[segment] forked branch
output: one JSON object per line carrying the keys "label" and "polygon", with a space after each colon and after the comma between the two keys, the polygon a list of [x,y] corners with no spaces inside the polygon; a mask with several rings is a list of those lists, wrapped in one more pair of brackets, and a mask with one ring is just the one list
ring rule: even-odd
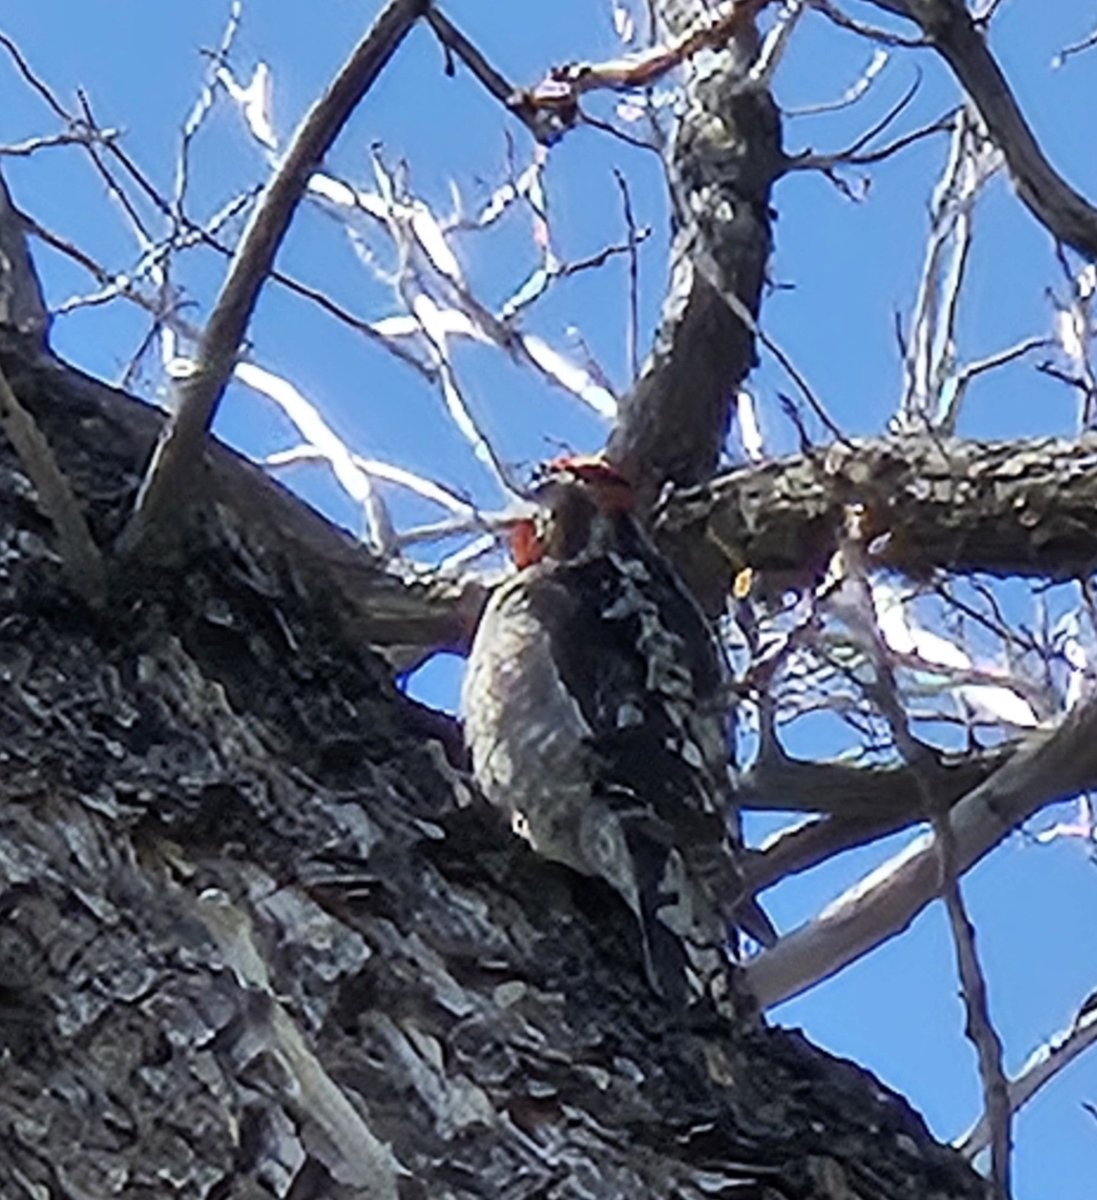
{"label": "forked branch", "polygon": [[1030,128],[1011,89],[978,24],[965,5],[951,0],[870,0],[877,7],[915,22],[930,45],[945,59],[977,109],[989,135],[1002,152],[1021,200],[1053,236],[1088,258],[1097,258],[1097,210],[1054,170]]}
{"label": "forked branch", "polygon": [[236,361],[237,354],[261,290],[309,180],[360,101],[365,96],[413,24],[429,7],[430,0],[391,0],[325,92],[312,107],[295,134],[283,162],[262,193],[238,245],[219,296],[199,344],[194,372],[177,386],[175,414],[155,450],[140,489],[134,511],[116,547],[126,557],[168,554],[181,525],[181,518],[195,497],[205,438]]}

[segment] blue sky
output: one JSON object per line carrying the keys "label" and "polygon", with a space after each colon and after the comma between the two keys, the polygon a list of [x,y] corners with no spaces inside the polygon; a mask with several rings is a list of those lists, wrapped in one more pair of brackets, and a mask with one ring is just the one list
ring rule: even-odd
{"label": "blue sky", "polygon": [[[793,174],[776,189],[777,243],[763,322],[847,432],[878,434],[895,408],[901,378],[894,319],[909,312],[921,267],[929,194],[947,147],[939,136],[872,170],[866,200],[853,203],[818,174]],[[124,130],[124,147],[162,191],[170,191],[179,131],[226,18],[227,0],[167,4],[128,0],[66,6],[60,27],[57,4],[7,0],[1,26],[68,105],[84,87],[100,124]],[[979,1112],[980,1096],[941,909],[935,905],[902,937],[773,1015],[835,1052],[853,1058],[910,1098],[942,1139],[960,1134]],[[1015,836],[964,883],[990,976],[991,1001],[1012,1068],[1069,1017],[1094,985],[1096,872],[1076,841],[1039,847]],[[490,507],[501,498],[431,392],[413,372],[301,300],[268,287],[250,333],[255,357],[299,386],[355,451],[433,475]],[[415,32],[343,135],[328,165],[345,178],[369,183],[371,146],[380,145],[389,165],[406,159],[414,192],[445,212],[455,183],[470,211],[504,178],[510,135],[518,165],[529,162],[529,142],[463,72],[449,80],[430,36]],[[1082,56],[1053,71],[1052,56],[1090,31],[1092,6],[1077,0],[1050,5],[1014,0],[995,19],[993,44],[1052,162],[1087,196],[1097,197],[1090,114],[1097,103],[1097,57]],[[583,128],[554,149],[545,173],[554,243],[562,257],[574,261],[624,237],[615,166],[628,177],[638,222],[653,228],[641,258],[641,349],[656,319],[666,262],[665,204],[655,157]],[[1063,286],[1051,243],[999,176],[982,196],[958,339],[960,360],[973,359],[1051,327],[1047,290]],[[275,130],[283,141],[379,6],[339,0],[307,5],[267,0],[248,7],[233,59],[241,79],[262,59],[273,70]],[[563,444],[592,449],[604,439],[604,424],[578,402],[482,347],[461,346],[454,356],[469,400],[503,457],[520,469]],[[543,5],[453,0],[445,10],[514,82],[532,84],[554,63],[613,55],[617,47],[606,0],[563,0]],[[1018,1200],[1089,1200],[1097,1167],[1097,1125],[1080,1104],[1097,1101],[1097,1056],[1071,1067],[1016,1122]],[[18,204],[112,270],[128,270],[138,258],[133,237],[78,149],[55,149],[3,163]],[[576,358],[576,329],[617,388],[627,386],[627,268],[620,260],[561,283],[529,313],[526,327]],[[1077,411],[1069,391],[1034,370],[1030,358],[975,383],[959,431],[983,438],[1073,432]],[[791,119],[785,133],[789,150],[840,148],[881,115],[922,71],[922,87],[900,126],[908,129],[956,104],[956,88],[928,52],[897,54],[863,104],[830,116]],[[340,226],[312,207],[301,212],[278,263],[367,318],[394,312],[392,292],[357,263]],[[809,18],[798,32],[776,82],[779,99],[789,110],[838,97],[863,70],[872,52],[867,45]],[[265,173],[264,161],[232,106],[222,104],[201,134],[194,151],[189,211],[203,218]],[[117,301],[58,320],[53,345],[73,362],[106,379],[118,379],[149,327],[143,312]],[[498,305],[535,264],[528,217],[515,212],[492,231],[454,239],[462,265],[477,295]],[[828,865],[766,897],[779,925],[794,926],[899,844],[895,840]],[[299,440],[267,401],[234,386],[218,419],[217,433],[253,456],[287,448]],[[0,55],[0,143],[56,131],[54,118]],[[752,379],[768,449],[777,454],[797,445],[776,395],[794,389],[768,357]],[[221,279],[224,262],[205,249],[187,256],[177,271],[191,321],[200,323]],[[359,514],[320,467],[297,467],[283,477],[337,521],[356,528]],[[58,254],[37,252],[51,303],[91,290],[87,277]],[[425,699],[452,707],[459,663],[432,663],[412,684]],[[438,513],[393,494],[394,515],[413,522]],[[142,384],[152,398],[162,386],[152,358]]]}

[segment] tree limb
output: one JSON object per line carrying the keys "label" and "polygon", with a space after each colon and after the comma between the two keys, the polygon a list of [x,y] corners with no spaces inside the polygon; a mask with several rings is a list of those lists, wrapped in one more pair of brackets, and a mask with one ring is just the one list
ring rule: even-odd
{"label": "tree limb", "polygon": [[749,891],[760,891],[844,851],[884,837],[920,820],[927,795],[934,807],[949,808],[1000,767],[1013,751],[1001,749],[947,761],[935,754],[921,762],[917,773],[909,767],[857,767],[825,762],[801,762],[786,758],[776,763],[764,763],[746,773],[735,795],[739,809],[809,811],[826,815],[782,830],[771,837],[744,863],[744,879]]}
{"label": "tree limb", "polygon": [[987,44],[983,33],[964,5],[953,0],[870,0],[875,6],[918,23],[926,39],[947,62],[979,112],[988,133],[1004,155],[1020,199],[1057,240],[1066,243],[1091,260],[1097,257],[1097,210],[1054,170],[1033,134],[1002,71]]}
{"label": "tree limb", "polygon": [[[351,644],[379,647],[397,671],[409,669],[438,649],[464,650],[487,594],[476,580],[433,577],[418,572],[408,578],[385,568],[356,540],[301,503],[267,473],[211,438],[205,445],[206,497],[213,521],[245,556],[272,556],[300,575],[322,581],[332,611]],[[118,529],[126,516],[124,508],[166,420],[161,412],[44,355],[28,356],[25,341],[0,334],[0,365],[61,463],[95,528]],[[93,444],[84,434],[87,428],[102,434]]]}
{"label": "tree limb", "polygon": [[722,608],[730,579],[745,566],[772,577],[775,586],[809,584],[821,576],[837,546],[847,504],[862,507],[870,563],[916,575],[941,570],[1068,579],[1088,573],[1097,561],[1097,529],[1091,516],[1097,505],[1097,436],[1070,440],[1045,438],[997,442],[912,436],[840,443],[796,457],[739,468],[701,487],[670,495],[655,515],[656,536],[709,607]]}
{"label": "tree limb", "polygon": [[[747,983],[764,1008],[796,995],[833,974],[905,928],[939,894],[939,865],[933,837],[920,837],[829,906],[823,914],[782,939],[773,949],[764,951],[746,965]],[[949,817],[956,845],[955,870],[960,876],[1023,821],[1045,805],[1097,784],[1097,699],[1092,699],[1073,710],[1053,733],[1039,732],[998,770],[954,807]]]}
{"label": "tree limb", "polygon": [[130,521],[118,541],[117,549],[125,556],[134,557],[150,552],[161,555],[181,523],[180,519],[194,497],[204,442],[262,287],[310,177],[352,113],[419,16],[426,11],[431,0],[391,0],[325,92],[309,111],[295,134],[284,159],[251,214],[198,347],[196,370],[178,386],[174,415],[152,457]]}
{"label": "tree limb", "polygon": [[[727,429],[731,401],[755,360],[755,333],[734,311],[733,302],[756,318],[772,241],[769,195],[784,163],[779,116],[768,90],[748,78],[758,41],[748,6],[734,24],[735,36],[730,48],[711,53],[703,71],[691,68],[684,87],[684,110],[668,156],[674,229],[669,286],[652,354],[634,388],[623,400],[606,452],[635,480],[642,495],[652,501],[668,479],[680,485],[700,482],[713,474]],[[686,34],[703,11],[702,6],[665,0],[658,6],[665,25],[675,36]]]}

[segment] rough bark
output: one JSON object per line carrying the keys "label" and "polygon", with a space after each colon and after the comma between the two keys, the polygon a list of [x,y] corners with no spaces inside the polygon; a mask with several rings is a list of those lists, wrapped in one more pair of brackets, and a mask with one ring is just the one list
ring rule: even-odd
{"label": "rough bark", "polygon": [[[203,463],[203,510],[206,517],[229,514],[238,527],[236,535],[262,547],[277,546],[295,571],[323,579],[331,594],[333,612],[350,639],[380,647],[395,666],[407,668],[436,650],[465,648],[487,593],[476,582],[396,575],[383,569],[359,544],[300,503],[265,473],[212,442]],[[101,543],[120,529],[164,419],[147,405],[120,404],[121,394],[102,383],[56,363],[48,354],[33,352],[31,343],[0,330],[0,364],[19,397],[33,408],[62,407],[68,418],[57,428],[58,452],[76,453],[87,425],[102,429],[101,449],[117,474],[96,518]]]}
{"label": "rough bark", "polygon": [[38,278],[27,246],[23,217],[15,207],[5,181],[0,176],[0,327],[15,331],[36,347],[44,346],[49,324],[49,317]]}
{"label": "rough bark", "polygon": [[[910,1108],[862,1071],[749,1018],[734,1027],[709,1017],[676,1027],[645,988],[630,914],[610,893],[532,857],[452,772],[362,636],[374,614],[349,614],[322,567],[347,570],[351,552],[331,530],[226,450],[212,448],[207,464],[216,497],[179,570],[131,576],[104,616],[94,616],[67,590],[49,527],[9,446],[0,447],[0,719],[3,723],[0,819],[0,1043],[0,1194],[6,1197],[578,1197],[981,1197],[984,1185],[952,1152],[936,1146]],[[159,416],[59,365],[21,359],[10,344],[2,364],[49,439],[104,541],[122,519]],[[376,587],[376,567],[364,560],[361,577]]]}
{"label": "rough bark", "polygon": [[775,586],[810,584],[823,573],[844,529],[846,506],[857,505],[874,564],[893,567],[916,576],[939,570],[1068,579],[1087,575],[1097,562],[1097,526],[1092,517],[1097,499],[1097,438],[1061,439],[1043,438],[994,443],[960,439],[914,436],[846,441],[793,458],[735,470],[704,486],[672,495],[655,516],[657,532],[698,592],[712,603],[722,604],[731,575],[746,566],[770,576]]}
{"label": "rough bark", "polygon": [[[713,475],[727,432],[731,403],[740,384],[755,364],[755,334],[735,310],[757,317],[772,240],[769,194],[784,165],[779,114],[769,91],[745,77],[758,43],[754,24],[749,18],[731,46],[720,53],[704,52],[686,69],[681,120],[666,157],[674,232],[667,294],[652,353],[637,383],[624,399],[607,451],[636,480],[641,491],[653,499],[667,481],[681,486],[703,482]],[[705,6],[692,0],[663,0],[656,5],[662,28],[680,35],[705,14]]]}

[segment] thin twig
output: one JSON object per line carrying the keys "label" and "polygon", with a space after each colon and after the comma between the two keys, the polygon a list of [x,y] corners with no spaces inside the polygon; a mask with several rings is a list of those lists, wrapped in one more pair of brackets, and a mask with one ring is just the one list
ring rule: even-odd
{"label": "thin twig", "polygon": [[784,168],[787,172],[813,169],[827,171],[839,166],[868,165],[881,162],[920,140],[938,133],[952,131],[955,127],[956,109],[951,110],[927,125],[902,135],[874,150],[864,150],[865,146],[881,133],[902,111],[912,98],[918,86],[917,81],[906,96],[879,121],[843,150],[827,154],[803,153],[789,157]]}
{"label": "thin twig", "polygon": [[887,46],[913,48],[919,48],[925,46],[925,40],[921,38],[909,38],[851,18],[829,0],[809,0],[810,6],[841,29]]}
{"label": "thin twig", "polygon": [[881,78],[883,69],[889,60],[888,52],[877,48],[865,69],[845,91],[835,99],[784,109],[784,115],[788,118],[798,118],[833,113],[853,106],[866,95],[874,83]]}
{"label": "thin twig", "polygon": [[638,330],[638,262],[637,247],[639,240],[627,181],[620,171],[614,168],[614,176],[621,194],[623,210],[628,236],[629,274],[629,316],[626,341],[627,349],[627,358],[630,369],[630,379],[635,380],[639,375]]}
{"label": "thin twig", "polygon": [[183,208],[189,182],[190,150],[194,140],[213,106],[217,85],[217,72],[227,61],[242,18],[242,0],[231,0],[229,14],[218,47],[210,56],[211,61],[199,95],[186,119],[182,128],[177,162],[172,206],[180,222],[184,221]]}
{"label": "thin twig", "polygon": [[955,368],[956,327],[960,298],[972,244],[974,206],[984,186],[996,168],[998,157],[981,133],[973,111],[964,108],[958,112],[950,155],[935,193],[931,226],[904,365],[905,386],[896,419],[901,430],[916,432],[931,428],[950,434],[958,415],[959,401],[969,379],[961,379]]}
{"label": "thin twig", "polygon": [[1057,68],[1063,66],[1069,58],[1084,52],[1097,44],[1097,28],[1080,40],[1066,46],[1052,58],[1052,65]]}
{"label": "thin twig", "polygon": [[941,869],[941,886],[952,933],[966,1014],[965,1032],[976,1051],[983,1090],[984,1109],[990,1131],[991,1163],[991,1178],[994,1200],[1010,1200],[1011,1120],[1012,1113],[1003,1061],[1003,1047],[990,1015],[986,981],[979,961],[975,931],[966,910],[958,881],[955,837],[947,814],[937,814],[933,821]]}
{"label": "thin twig", "polygon": [[34,90],[57,117],[69,125],[73,123],[71,117],[49,87],[32,69],[16,43],[0,31],[0,46],[4,47],[14,62],[17,69],[29,86]]}
{"label": "thin twig", "polygon": [[107,143],[118,136],[119,130],[111,128],[103,130],[93,129],[77,129],[51,135],[46,135],[30,138],[22,142],[0,145],[0,157],[28,157],[43,149],[76,145],[86,145],[91,142]]}
{"label": "thin twig", "polygon": [[[1010,1111],[1016,1113],[1049,1082],[1085,1050],[1097,1042],[1097,994],[1091,994],[1083,1004],[1069,1027],[1051,1038],[1034,1052],[1018,1074],[1008,1084]],[[957,1149],[969,1159],[973,1158],[990,1144],[991,1134],[990,1125],[984,1112],[974,1127],[955,1143]]]}
{"label": "thin twig", "polygon": [[941,425],[947,431],[955,430],[959,409],[969,384],[973,379],[982,374],[1008,364],[1038,349],[1047,349],[1053,344],[1050,338],[1042,336],[1032,336],[1014,345],[992,353],[971,362],[958,369],[951,380],[951,395],[942,412]]}
{"label": "thin twig", "polygon": [[773,26],[765,36],[749,74],[750,81],[754,87],[769,89],[778,66],[782,60],[792,35],[806,8],[806,0],[785,0]]}
{"label": "thin twig", "polygon": [[[509,108],[516,93],[515,87],[491,65],[478,49],[442,12],[432,8],[427,14],[427,22],[446,51],[457,55],[490,93],[505,106]],[[455,74],[451,60],[446,67],[447,74]]]}
{"label": "thin twig", "polygon": [[391,0],[322,97],[313,106],[296,132],[281,166],[265,188],[241,239],[197,351],[198,370],[178,387],[175,415],[157,446],[139,492],[134,512],[119,540],[118,551],[133,557],[159,543],[165,545],[192,496],[206,435],[234,365],[236,356],[259,294],[311,174],[417,19],[427,10],[430,0]]}

